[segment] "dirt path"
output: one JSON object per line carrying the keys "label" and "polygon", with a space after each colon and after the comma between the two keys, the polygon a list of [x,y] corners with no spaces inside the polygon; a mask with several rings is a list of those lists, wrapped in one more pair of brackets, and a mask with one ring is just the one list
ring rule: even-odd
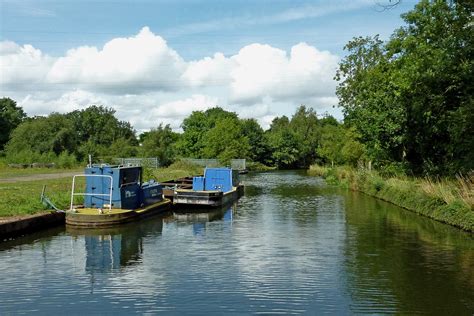
{"label": "dirt path", "polygon": [[77,171],[73,172],[49,173],[50,174],[39,174],[25,175],[13,177],[4,178],[0,178],[0,183],[9,183],[22,182],[40,180],[56,179],[60,178],[71,177],[74,175],[81,173]]}

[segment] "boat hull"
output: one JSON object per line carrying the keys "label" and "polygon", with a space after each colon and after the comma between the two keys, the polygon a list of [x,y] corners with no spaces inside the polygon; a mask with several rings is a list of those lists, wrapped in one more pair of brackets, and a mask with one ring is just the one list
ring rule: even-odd
{"label": "boat hull", "polygon": [[237,200],[244,195],[244,185],[240,185],[235,187],[230,191],[226,192],[218,191],[196,191],[189,189],[178,189],[174,191],[173,204],[179,206],[183,205],[196,206],[213,207],[217,207],[229,204]]}
{"label": "boat hull", "polygon": [[119,209],[105,210],[101,213],[98,209],[90,208],[79,208],[74,211],[70,211],[66,212],[65,220],[67,225],[86,228],[108,227],[122,224],[146,217],[166,213],[170,208],[172,204],[168,198],[162,201],[140,209],[130,210]]}

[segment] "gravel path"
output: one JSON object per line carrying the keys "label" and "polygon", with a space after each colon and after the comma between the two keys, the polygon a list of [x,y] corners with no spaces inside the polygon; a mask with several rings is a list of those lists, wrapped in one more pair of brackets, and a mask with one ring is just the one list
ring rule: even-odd
{"label": "gravel path", "polygon": [[81,173],[77,171],[73,172],[52,173],[48,174],[39,174],[27,175],[12,177],[4,178],[0,178],[0,183],[9,183],[22,182],[40,180],[56,179],[60,178],[71,177],[74,175]]}

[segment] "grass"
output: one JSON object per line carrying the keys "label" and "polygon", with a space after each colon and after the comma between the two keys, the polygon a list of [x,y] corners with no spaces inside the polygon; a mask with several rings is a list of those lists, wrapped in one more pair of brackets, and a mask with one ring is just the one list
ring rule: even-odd
{"label": "grass", "polygon": [[[67,177],[58,179],[17,182],[0,183],[0,217],[23,216],[30,215],[47,211],[40,201],[43,185],[46,185],[46,195],[59,209],[68,209],[70,200],[72,177]],[[151,179],[162,181],[200,174],[203,174],[203,168],[189,163],[179,161],[166,168],[161,168],[157,169],[145,168],[143,178],[144,181]],[[4,165],[0,166],[0,178],[5,178],[35,174],[44,173],[51,171],[60,172],[58,169],[40,169],[36,170],[32,173],[33,169],[14,169]],[[67,172],[76,171],[81,174],[83,169],[62,169]],[[81,187],[81,182],[84,183],[84,178],[79,178],[78,187]]]}
{"label": "grass", "polygon": [[309,174],[324,177],[328,183],[343,186],[384,200],[420,214],[461,228],[468,231],[474,231],[474,177],[459,176],[454,179],[411,178],[406,176],[390,177],[384,177],[375,171],[357,170],[347,167],[339,167],[331,168],[315,165],[310,167]]}
{"label": "grass", "polygon": [[29,215],[37,213],[45,212],[46,208],[41,204],[40,199],[43,185],[46,185],[46,194],[55,205],[62,209],[66,209],[70,201],[71,178],[61,178],[61,179],[45,180],[24,182],[12,183],[0,183],[0,217],[19,216]]}

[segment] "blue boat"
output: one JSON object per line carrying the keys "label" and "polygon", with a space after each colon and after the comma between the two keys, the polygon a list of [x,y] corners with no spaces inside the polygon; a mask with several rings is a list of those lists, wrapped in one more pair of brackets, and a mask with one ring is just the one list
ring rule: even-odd
{"label": "blue boat", "polygon": [[192,184],[192,188],[175,188],[173,195],[173,204],[180,206],[199,206],[216,207],[226,205],[235,201],[244,195],[244,187],[240,182],[238,171],[228,168],[206,168],[204,171],[204,176],[199,176],[193,177]]}
{"label": "blue boat", "polygon": [[[86,168],[84,174],[77,175],[73,177],[70,208],[66,213],[66,224],[70,225],[86,227],[98,227],[111,226],[131,221],[141,217],[154,215],[166,212],[171,207],[171,201],[163,197],[163,190],[161,184],[151,181],[142,183],[142,167],[138,166],[112,166],[104,164],[102,165],[91,165]],[[85,191],[76,191],[76,180],[81,177],[85,178]],[[74,205],[74,196],[84,196],[84,205]]]}

